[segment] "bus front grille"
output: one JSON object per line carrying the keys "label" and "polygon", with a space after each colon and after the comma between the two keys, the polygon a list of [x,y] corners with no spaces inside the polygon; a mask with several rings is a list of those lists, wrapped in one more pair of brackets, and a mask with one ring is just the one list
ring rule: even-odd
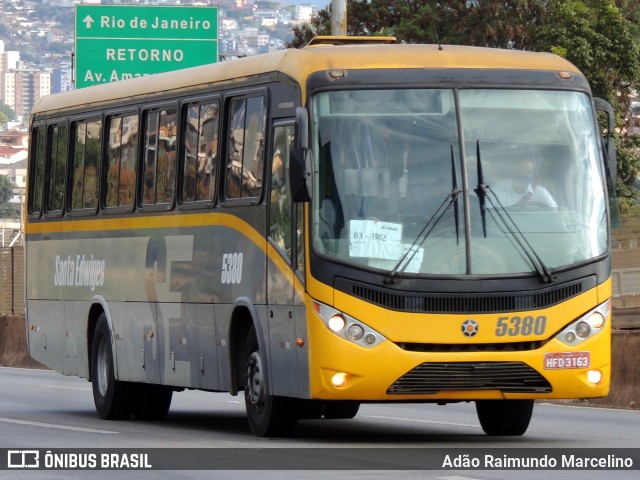
{"label": "bus front grille", "polygon": [[427,362],[417,366],[394,382],[387,390],[387,394],[433,394],[443,391],[478,390],[499,390],[505,393],[550,393],[552,389],[548,381],[534,369],[522,362]]}
{"label": "bus front grille", "polygon": [[561,303],[582,293],[595,286],[594,278],[588,278],[564,284],[549,286],[536,291],[510,292],[468,293],[463,294],[459,292],[445,293],[400,291],[386,287],[376,286],[337,277],[335,285],[338,289],[365,301],[388,309],[404,312],[427,313],[462,314],[500,313],[531,310],[548,308]]}

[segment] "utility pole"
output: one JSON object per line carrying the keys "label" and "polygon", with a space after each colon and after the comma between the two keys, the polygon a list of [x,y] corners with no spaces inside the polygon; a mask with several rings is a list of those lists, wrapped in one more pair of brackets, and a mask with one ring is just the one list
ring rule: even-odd
{"label": "utility pole", "polygon": [[332,0],[331,7],[331,34],[334,36],[347,36],[347,15],[346,0]]}

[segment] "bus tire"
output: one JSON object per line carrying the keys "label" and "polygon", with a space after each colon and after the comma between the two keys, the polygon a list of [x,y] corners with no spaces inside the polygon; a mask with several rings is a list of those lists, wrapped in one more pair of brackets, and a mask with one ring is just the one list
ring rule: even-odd
{"label": "bus tire", "polygon": [[326,406],[326,402],[320,400],[302,399],[298,399],[296,403],[296,410],[298,419],[320,419],[323,415],[325,411]]}
{"label": "bus tire", "polygon": [[247,338],[247,356],[245,366],[245,405],[250,429],[254,435],[262,437],[284,437],[289,436],[294,432],[297,422],[295,399],[285,397],[275,396],[268,393],[266,380],[267,376],[266,363],[260,351],[255,329],[252,325]]}
{"label": "bus tire", "polygon": [[351,419],[355,417],[359,411],[360,403],[355,401],[328,401],[324,413],[324,418],[329,419]]}
{"label": "bus tire", "polygon": [[91,369],[92,386],[95,408],[101,418],[107,420],[126,420],[131,416],[133,403],[134,385],[130,383],[120,381],[115,379],[113,354],[111,337],[109,325],[103,312],[98,319],[92,342]]}
{"label": "bus tire", "polygon": [[136,384],[136,393],[133,406],[133,413],[134,417],[140,420],[164,420],[167,416],[170,409],[173,393],[172,389],[163,385],[145,384]]}
{"label": "bus tire", "polygon": [[476,402],[476,409],[479,421],[485,433],[490,436],[519,436],[524,434],[528,427],[532,414],[534,404],[534,400],[482,400]]}

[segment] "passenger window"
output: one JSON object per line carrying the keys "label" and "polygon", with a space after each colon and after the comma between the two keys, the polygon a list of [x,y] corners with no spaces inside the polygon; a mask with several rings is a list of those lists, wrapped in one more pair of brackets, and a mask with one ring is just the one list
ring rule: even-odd
{"label": "passenger window", "polygon": [[47,182],[48,190],[48,196],[46,208],[47,212],[59,212],[63,210],[64,204],[66,166],[67,154],[68,129],[66,125],[55,125],[50,128],[50,156],[49,173]]}
{"label": "passenger window", "polygon": [[73,163],[73,182],[71,203],[73,210],[88,209],[96,209],[98,204],[98,172],[101,155],[101,126],[102,122],[98,120],[89,122],[78,122],[72,126],[72,135],[74,140]]}
{"label": "passenger window", "polygon": [[274,139],[273,152],[271,158],[271,181],[269,211],[270,223],[270,236],[288,258],[291,259],[292,233],[292,206],[289,182],[288,183],[289,154],[294,136],[294,126],[276,127],[274,131]]}
{"label": "passenger window", "polygon": [[230,124],[227,159],[226,188],[225,192],[226,198],[231,199],[254,197],[258,197],[261,193],[263,178],[264,154],[264,137],[266,118],[266,103],[264,97],[250,97],[232,101],[230,111]]}
{"label": "passenger window", "polygon": [[186,110],[184,161],[183,194],[183,202],[209,201],[214,199],[215,191],[217,162],[219,113],[219,102],[188,106]]}
{"label": "passenger window", "polygon": [[106,196],[105,203],[106,207],[127,206],[133,205],[135,195],[138,134],[138,115],[133,115],[119,117],[112,117],[109,122],[109,139],[107,161]]}
{"label": "passenger window", "polygon": [[174,196],[176,164],[177,114],[176,110],[147,111],[146,117],[144,158],[143,201],[144,205],[163,204],[169,204],[173,203]]}
{"label": "passenger window", "polygon": [[29,207],[29,214],[38,217],[42,209],[44,175],[46,136],[46,130],[45,126],[38,126],[32,132],[32,140],[31,163]]}

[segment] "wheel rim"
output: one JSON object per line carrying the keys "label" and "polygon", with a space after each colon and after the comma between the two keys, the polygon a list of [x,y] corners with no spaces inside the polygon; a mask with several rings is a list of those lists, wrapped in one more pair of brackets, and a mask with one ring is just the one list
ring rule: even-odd
{"label": "wheel rim", "polygon": [[107,343],[104,337],[100,341],[96,363],[96,373],[98,390],[101,396],[106,396],[108,388],[108,366]]}
{"label": "wheel rim", "polygon": [[253,352],[249,358],[247,364],[247,375],[245,393],[246,398],[248,402],[255,410],[259,414],[263,411],[265,402],[265,394],[263,372],[261,359],[258,352]]}

